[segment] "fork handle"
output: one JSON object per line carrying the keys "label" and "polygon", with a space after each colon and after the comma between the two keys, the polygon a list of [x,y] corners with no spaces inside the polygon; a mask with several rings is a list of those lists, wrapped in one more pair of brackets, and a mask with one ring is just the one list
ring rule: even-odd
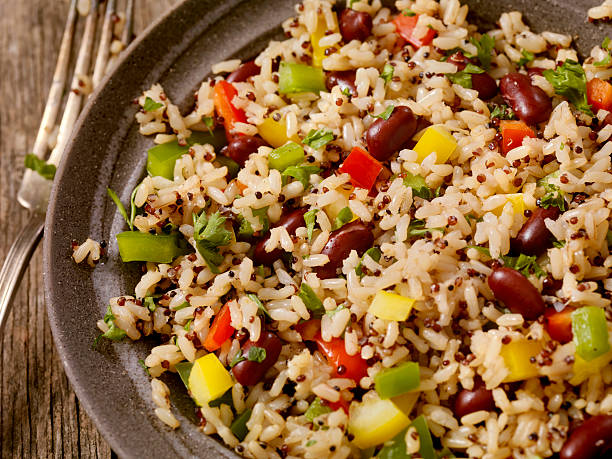
{"label": "fork handle", "polygon": [[18,287],[34,251],[40,240],[43,234],[45,215],[38,213],[32,213],[29,220],[18,235],[5,258],[4,263],[0,272],[0,333],[2,333],[3,328],[10,312],[10,308]]}

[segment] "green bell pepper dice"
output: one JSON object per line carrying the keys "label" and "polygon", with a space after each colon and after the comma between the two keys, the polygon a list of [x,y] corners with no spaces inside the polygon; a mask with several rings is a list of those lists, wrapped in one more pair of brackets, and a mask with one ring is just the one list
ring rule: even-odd
{"label": "green bell pepper dice", "polygon": [[177,371],[182,381],[188,389],[188,383],[190,374],[193,366],[193,362],[182,362],[175,364],[175,368]]}
{"label": "green bell pepper dice", "polygon": [[576,310],[571,314],[572,330],[576,347],[576,353],[586,361],[590,361],[606,353],[610,350],[609,337],[609,333],[603,308],[592,306],[586,306]]}
{"label": "green bell pepper dice", "polygon": [[304,64],[281,62],[279,69],[279,93],[284,94],[288,94],[308,92],[312,92],[317,94],[321,91],[327,91],[325,81],[325,76],[322,69],[309,66]]}
{"label": "green bell pepper dice", "polygon": [[252,413],[252,409],[248,409],[235,418],[230,427],[231,432],[235,435],[238,440],[242,442],[247,435],[249,431],[246,425],[250,418]]}
{"label": "green bell pepper dice", "polygon": [[275,149],[269,153],[268,162],[269,168],[276,169],[282,172],[290,166],[294,166],[300,164],[305,160],[305,154],[303,148],[295,142],[290,142],[280,147]]}
{"label": "green bell pepper dice", "polygon": [[181,146],[176,140],[174,141],[154,146],[148,150],[147,165],[147,170],[151,176],[161,176],[166,178],[172,180],[174,176],[174,167],[175,163],[180,157],[188,152],[190,147],[196,144],[204,145],[205,144],[211,144],[217,151],[227,143],[223,129],[217,129],[211,132],[193,131],[191,135],[187,140],[187,145]]}
{"label": "green bell pepper dice", "polygon": [[420,373],[418,364],[415,362],[406,362],[396,367],[381,371],[374,377],[375,389],[381,399],[386,399],[401,395],[417,388],[420,383]]}
{"label": "green bell pepper dice", "polygon": [[179,245],[179,234],[173,234],[170,235],[162,234],[153,235],[149,233],[144,233],[137,231],[128,231],[117,234],[117,239],[120,255],[124,262],[139,261],[161,263],[171,263],[177,256],[186,254],[190,250]]}
{"label": "green bell pepper dice", "polygon": [[419,457],[426,459],[436,459],[436,454],[433,446],[433,442],[427,424],[426,420],[422,414],[412,422],[409,427],[403,430],[382,448],[377,457],[379,459],[405,459],[413,457],[406,453],[406,449],[405,436],[408,428],[413,427],[415,428],[419,436],[420,445],[419,450]]}

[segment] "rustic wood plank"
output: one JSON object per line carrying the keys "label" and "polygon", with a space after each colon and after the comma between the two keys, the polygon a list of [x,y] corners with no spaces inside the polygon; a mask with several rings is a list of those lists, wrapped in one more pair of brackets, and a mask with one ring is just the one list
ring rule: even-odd
{"label": "rustic wood plank", "polygon": [[[0,343],[0,458],[58,457],[108,458],[112,456],[111,450],[80,405],[69,384],[54,346],[46,315],[42,277],[42,254],[38,248],[25,276]],[[23,168],[23,155],[31,148],[50,85],[69,0],[50,2],[46,0],[0,0],[0,148],[0,261],[2,261],[19,229],[26,221],[26,215],[15,200]],[[165,11],[176,0],[137,0],[135,10],[135,33],[140,32],[153,20]]]}

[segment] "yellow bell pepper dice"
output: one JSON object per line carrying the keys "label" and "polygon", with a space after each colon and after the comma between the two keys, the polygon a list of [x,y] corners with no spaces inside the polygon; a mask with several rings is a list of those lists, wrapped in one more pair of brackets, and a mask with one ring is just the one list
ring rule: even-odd
{"label": "yellow bell pepper dice", "polygon": [[542,350],[542,345],[539,341],[523,339],[518,339],[503,345],[500,354],[504,358],[505,364],[509,372],[503,382],[513,382],[527,379],[539,376],[539,370],[537,364],[531,362],[531,357],[535,358]]}
{"label": "yellow bell pepper dice", "polygon": [[457,146],[457,142],[451,134],[445,127],[438,125],[434,125],[427,128],[427,129],[417,143],[414,148],[418,155],[418,161],[421,162],[434,151],[436,154],[436,163],[445,163],[453,153]]}
{"label": "yellow bell pepper dice", "polygon": [[200,407],[224,394],[234,384],[230,374],[225,368],[213,352],[197,359],[194,363],[189,377],[188,384],[192,397]]}
{"label": "yellow bell pepper dice", "polygon": [[334,25],[331,29],[328,28],[327,22],[325,16],[319,15],[317,19],[317,27],[311,35],[311,42],[313,50],[313,58],[312,63],[314,67],[322,67],[322,61],[327,57],[325,52],[328,48],[332,48],[334,46],[320,46],[319,41],[327,35],[327,31],[330,30],[334,33],[339,32],[337,16],[335,12],[332,12]]}
{"label": "yellow bell pepper dice", "polygon": [[507,202],[511,202],[513,209],[513,213],[523,215],[525,208],[525,203],[523,197],[523,193],[513,193],[511,194],[505,194],[506,202],[502,205],[490,211],[497,216],[501,216],[504,208]]}
{"label": "yellow bell pepper dice", "polygon": [[590,361],[586,361],[577,354],[573,357],[575,358],[572,370],[573,376],[568,382],[573,385],[578,385],[585,381],[590,376],[601,372],[612,360],[612,350]]}
{"label": "yellow bell pepper dice", "polygon": [[299,137],[295,134],[289,138],[287,135],[287,127],[285,121],[281,118],[278,122],[274,119],[272,115],[264,119],[262,123],[258,127],[258,133],[269,145],[275,148],[281,147],[290,141],[300,144],[301,143]]}
{"label": "yellow bell pepper dice", "polygon": [[359,449],[366,449],[383,443],[391,439],[410,424],[409,418],[390,400],[382,400],[376,396],[359,403],[353,402],[350,407],[348,428],[350,433],[354,436],[353,442]]}
{"label": "yellow bell pepper dice", "polygon": [[408,317],[415,301],[414,299],[406,297],[390,292],[380,290],[375,296],[368,310],[372,314],[381,319],[397,321],[405,321]]}

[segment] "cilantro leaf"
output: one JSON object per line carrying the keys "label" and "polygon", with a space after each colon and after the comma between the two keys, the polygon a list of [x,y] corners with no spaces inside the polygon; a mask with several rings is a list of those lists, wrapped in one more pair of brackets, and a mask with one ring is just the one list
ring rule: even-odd
{"label": "cilantro leaf", "polygon": [[226,218],[221,216],[221,214],[217,211],[209,217],[206,214],[204,209],[199,215],[193,214],[194,224],[194,239],[196,242],[196,247],[201,256],[204,258],[210,270],[217,275],[220,272],[218,267],[223,261],[224,256],[219,253],[219,247],[227,245],[231,239],[231,232],[225,229]]}
{"label": "cilantro leaf", "polygon": [[317,296],[311,287],[306,283],[302,282],[298,295],[303,301],[307,309],[310,310],[315,318],[319,318],[326,312],[321,301]]}
{"label": "cilantro leaf", "polygon": [[472,79],[471,74],[477,74],[484,73],[483,69],[479,67],[469,63],[462,71],[457,72],[453,74],[446,74],[446,75],[452,83],[457,84],[465,88],[472,89]]}
{"label": "cilantro leaf", "polygon": [[395,67],[388,63],[387,62],[384,66],[380,76],[385,82],[385,84],[387,84],[392,80],[394,73]]}
{"label": "cilantro leaf", "polygon": [[395,106],[393,105],[389,105],[384,111],[377,115],[370,114],[374,118],[380,118],[384,120],[388,120],[392,113],[395,108]]}
{"label": "cilantro leaf", "polygon": [[107,189],[107,194],[112,200],[115,204],[119,213],[121,214],[132,231],[133,229],[130,218],[129,218],[126,210],[124,206],[117,195],[112,189],[108,188]]}
{"label": "cilantro leaf", "polygon": [[539,201],[539,205],[544,208],[547,209],[552,206],[559,208],[562,212],[566,210],[566,204],[563,195],[562,191],[557,187],[553,185],[549,185],[552,189],[545,194]]}
{"label": "cilantro leaf", "polygon": [[25,156],[24,163],[25,167],[34,171],[44,178],[48,180],[53,180],[56,172],[56,166],[52,164],[48,164],[45,160],[39,159],[36,155],[32,154],[28,154]]}
{"label": "cilantro leaf", "polygon": [[316,130],[312,129],[303,140],[302,143],[311,147],[316,150],[318,150],[325,146],[328,143],[334,140],[334,135],[332,131],[323,129]]}
{"label": "cilantro leaf", "polygon": [[543,75],[552,85],[556,93],[565,97],[579,110],[593,117],[593,114],[587,100],[586,87],[586,76],[581,64],[568,58],[562,65],[554,70],[549,69],[544,71]]}
{"label": "cilantro leaf", "polygon": [[312,209],[304,214],[304,220],[306,224],[307,231],[309,243],[312,239],[316,217],[316,215],[319,211],[319,209],[314,208],[316,209]]}
{"label": "cilantro leaf", "polygon": [[249,361],[253,361],[258,363],[262,363],[266,358],[266,350],[263,348],[255,346],[253,346],[249,348],[247,356],[247,360]]}
{"label": "cilantro leaf", "polygon": [[[536,256],[528,256],[524,254],[520,254],[518,257],[504,256],[502,255],[500,258],[505,266],[517,270],[527,277],[531,274],[535,274],[539,278],[546,275],[546,273],[536,261]],[[476,249],[490,258],[492,257],[488,248],[474,245],[467,245],[466,248]]]}
{"label": "cilantro leaf", "polygon": [[344,207],[340,211],[336,217],[333,225],[332,226],[332,230],[336,230],[340,228],[353,219],[353,215],[349,207]]}
{"label": "cilantro leaf", "polygon": [[365,252],[355,269],[356,274],[361,278],[366,274],[363,270],[363,262],[366,256],[368,256],[378,263],[382,255],[382,253],[378,247],[372,247]]}
{"label": "cilantro leaf", "polygon": [[289,166],[281,173],[282,177],[291,177],[296,179],[302,183],[305,190],[310,186],[310,175],[320,173],[322,169],[316,166],[308,165],[301,165],[299,166]]}
{"label": "cilantro leaf", "polygon": [[[481,36],[480,40],[476,40],[473,36],[470,40],[473,45],[477,48],[477,56],[482,67],[486,70],[490,70],[491,57],[491,53],[495,46],[495,39],[487,34]],[[479,72],[471,72],[474,73],[481,73]]]}
{"label": "cilantro leaf", "polygon": [[489,104],[488,107],[490,111],[490,118],[496,118],[509,120],[516,119],[516,116],[512,109],[507,105],[503,104],[499,105],[500,104]]}
{"label": "cilantro leaf", "polygon": [[153,99],[152,98],[147,96],[144,103],[143,108],[145,112],[151,112],[156,110],[164,106],[164,104],[162,103],[157,102]]}
{"label": "cilantro leaf", "polygon": [[406,176],[404,177],[403,182],[404,186],[412,188],[412,192],[413,196],[417,196],[427,200],[431,199],[433,196],[432,190],[427,186],[425,180],[422,176],[418,175],[414,175],[406,171]]}
{"label": "cilantro leaf", "polygon": [[524,49],[520,51],[522,56],[520,59],[517,64],[520,67],[524,66],[528,63],[533,61],[535,58],[535,54]]}
{"label": "cilantro leaf", "polygon": [[254,302],[257,304],[258,308],[258,312],[267,317],[271,319],[271,317],[268,311],[259,298],[254,294],[248,294],[247,296]]}

